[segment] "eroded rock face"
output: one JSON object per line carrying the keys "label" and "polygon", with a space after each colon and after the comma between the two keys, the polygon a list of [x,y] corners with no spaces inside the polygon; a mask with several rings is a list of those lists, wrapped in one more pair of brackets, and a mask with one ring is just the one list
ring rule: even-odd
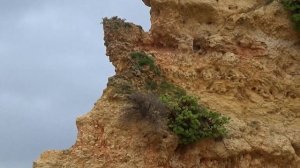
{"label": "eroded rock face", "polygon": [[[105,42],[107,49],[107,54],[116,68],[116,75],[110,79],[107,88],[90,113],[77,118],[78,135],[76,143],[69,149],[62,151],[46,151],[34,164],[35,168],[71,167],[76,168],[100,168],[104,167],[119,168],[153,168],[236,167],[268,167],[297,168],[300,164],[300,61],[300,36],[292,27],[287,14],[278,1],[262,1],[250,0],[244,1],[226,0],[143,0],[147,6],[151,6],[151,19],[152,27],[149,33],[143,31],[140,27],[116,18],[104,20]],[[115,90],[133,82],[139,88],[139,82],[143,77],[139,73],[130,73],[128,59],[131,51],[143,51],[152,54],[165,77],[170,81],[186,89],[188,93],[201,97],[202,103],[215,110],[232,118],[228,125],[229,135],[222,140],[207,139],[183,148],[179,146],[176,136],[169,132],[160,133],[149,123],[142,121],[124,123],[121,119],[126,102],[122,96],[123,90]]]}

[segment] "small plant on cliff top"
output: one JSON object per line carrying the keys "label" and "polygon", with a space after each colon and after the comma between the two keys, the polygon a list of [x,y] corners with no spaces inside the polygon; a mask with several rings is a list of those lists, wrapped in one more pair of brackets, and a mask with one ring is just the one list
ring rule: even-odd
{"label": "small plant on cliff top", "polygon": [[126,19],[122,19],[116,16],[112,17],[110,19],[106,17],[104,18],[103,19],[102,24],[110,23],[110,25],[113,31],[114,30],[118,30],[123,27],[124,28],[129,29],[127,28],[131,28],[133,27],[131,23],[126,22]]}
{"label": "small plant on cliff top", "polygon": [[291,18],[295,25],[296,30],[300,31],[300,0],[283,0],[281,1],[283,5],[284,5],[287,10],[291,12]]}
{"label": "small plant on cliff top", "polygon": [[192,143],[204,138],[219,138],[224,136],[228,133],[224,125],[229,122],[229,118],[222,116],[218,113],[211,111],[204,107],[200,106],[195,98],[190,96],[183,96],[178,99],[173,98],[168,96],[161,96],[161,100],[167,104],[171,111],[168,126],[173,132],[179,136],[181,144],[187,144]]}

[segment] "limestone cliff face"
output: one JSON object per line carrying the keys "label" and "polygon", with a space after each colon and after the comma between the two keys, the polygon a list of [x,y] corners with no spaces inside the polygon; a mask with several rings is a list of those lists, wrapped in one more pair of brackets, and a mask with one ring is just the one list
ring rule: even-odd
{"label": "limestone cliff face", "polygon": [[[151,32],[144,32],[140,27],[116,18],[104,20],[105,42],[107,49],[107,54],[116,69],[116,75],[110,79],[102,97],[97,102],[91,112],[77,119],[78,135],[76,143],[69,149],[62,151],[45,151],[34,164],[33,168],[103,168],[185,168],[208,167],[212,168],[223,167],[270,167],[295,168],[300,167],[300,40],[300,34],[293,30],[287,14],[279,2],[263,0],[143,0],[145,4],[151,7]],[[149,123],[141,121],[125,123],[121,119],[126,102],[122,92],[126,92],[126,86],[122,91],[122,86],[127,83],[133,83],[138,90],[143,77],[138,73],[130,73],[128,58],[131,51],[144,51],[148,54],[152,54],[165,77],[169,80],[185,89],[188,93],[201,97],[201,102],[210,108],[231,117],[231,121],[227,126],[230,134],[220,142],[211,139],[203,140],[179,149],[177,137],[169,132],[162,135],[154,133]]]}

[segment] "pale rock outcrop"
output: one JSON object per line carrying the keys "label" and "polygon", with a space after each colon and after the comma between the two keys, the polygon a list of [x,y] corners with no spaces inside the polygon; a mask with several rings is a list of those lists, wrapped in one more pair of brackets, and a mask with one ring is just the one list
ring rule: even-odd
{"label": "pale rock outcrop", "polygon": [[[287,13],[278,1],[250,0],[244,1],[229,0],[143,0],[147,6],[151,6],[151,29],[149,33],[143,31],[140,27],[116,18],[104,20],[105,40],[108,55],[116,70],[116,75],[110,79],[107,87],[91,112],[77,119],[78,135],[76,143],[69,149],[62,151],[46,151],[34,164],[35,168],[55,168],[59,167],[86,168],[142,168],[157,168],[234,167],[299,168],[300,162],[300,36],[292,27]],[[158,65],[168,80],[186,89],[188,93],[199,96],[203,104],[223,114],[231,117],[231,121],[227,126],[230,135],[221,140],[206,139],[185,147],[179,147],[177,137],[169,132],[161,134],[155,132],[149,123],[142,121],[125,123],[121,120],[126,101],[115,89],[119,84],[131,81],[138,84],[140,78],[139,74],[133,75],[128,72],[128,54],[133,51],[144,51],[154,56]]]}

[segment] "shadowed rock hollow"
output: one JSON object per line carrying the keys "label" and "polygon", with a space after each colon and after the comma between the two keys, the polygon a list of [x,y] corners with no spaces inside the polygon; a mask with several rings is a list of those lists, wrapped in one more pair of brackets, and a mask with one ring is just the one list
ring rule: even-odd
{"label": "shadowed rock hollow", "polygon": [[[206,168],[237,167],[297,168],[300,164],[300,60],[300,35],[293,28],[290,22],[288,14],[278,1],[250,0],[244,1],[224,0],[143,0],[145,4],[151,8],[151,32],[144,32],[140,27],[117,18],[104,19],[105,44],[107,48],[107,53],[116,70],[116,75],[110,78],[106,89],[91,111],[77,119],[78,136],[75,144],[69,149],[61,151],[48,151],[43,153],[38,160],[34,162],[34,168],[140,168],[192,168],[201,167]],[[177,137],[170,132],[157,133],[157,128],[145,121],[123,122],[122,116],[127,105],[124,94],[129,89],[123,86],[134,85],[137,90],[141,88],[141,82],[145,79],[141,74],[132,72],[130,68],[129,56],[132,51],[143,51],[153,56],[158,66],[166,79],[183,88],[190,94],[200,97],[202,103],[212,109],[232,118],[227,127],[229,135],[221,140],[205,139],[185,147],[179,146]]]}

